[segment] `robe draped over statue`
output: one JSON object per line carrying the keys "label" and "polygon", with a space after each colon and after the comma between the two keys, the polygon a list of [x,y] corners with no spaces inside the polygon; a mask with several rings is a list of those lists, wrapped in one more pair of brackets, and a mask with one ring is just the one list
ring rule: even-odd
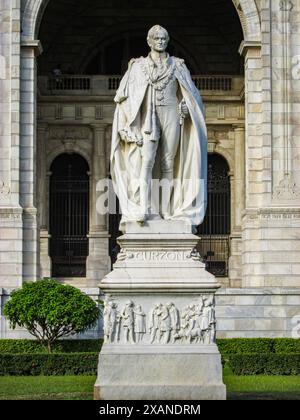
{"label": "robe draped over statue", "polygon": [[[120,229],[123,230],[125,222],[135,220],[135,215],[140,213],[139,193],[141,164],[142,160],[141,148],[137,143],[142,140],[148,141],[141,125],[141,106],[152,97],[153,88],[145,71],[145,62],[146,58],[142,57],[130,61],[128,69],[121,82],[115,98],[116,106],[114,117],[112,133],[111,164],[111,174],[114,188],[119,200],[122,216]],[[173,76],[177,79],[181,95],[189,110],[189,116],[185,118],[181,130],[181,137],[174,163],[174,191],[168,218],[172,220],[184,220],[192,225],[196,226],[202,223],[205,214],[206,206],[207,152],[207,134],[201,97],[191,78],[190,74],[183,60],[173,57],[169,57],[173,70]],[[158,149],[152,178],[160,179],[160,174],[159,146]],[[155,118],[155,109],[148,110],[149,118]]]}

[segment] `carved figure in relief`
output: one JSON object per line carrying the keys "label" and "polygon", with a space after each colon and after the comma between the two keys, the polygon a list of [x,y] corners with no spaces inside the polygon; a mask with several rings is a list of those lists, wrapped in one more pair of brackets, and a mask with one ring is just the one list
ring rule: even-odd
{"label": "carved figure in relief", "polygon": [[200,326],[202,333],[202,342],[205,344],[210,344],[215,341],[211,341],[212,337],[214,338],[215,334],[215,322],[216,324],[215,318],[214,301],[214,297],[212,296],[210,297],[204,297],[203,300],[203,306],[202,313],[200,319]]}
{"label": "carved figure in relief", "polygon": [[143,337],[146,332],[146,319],[145,321],[146,316],[142,309],[141,305],[136,305],[138,306],[135,306],[133,311],[134,313],[134,330],[135,338],[137,343],[141,341],[142,341]]}
{"label": "carved figure in relief", "polygon": [[161,304],[156,304],[150,314],[149,326],[150,336],[150,343],[154,343],[155,340],[159,340],[160,322]]}
{"label": "carved figure in relief", "polygon": [[163,344],[165,344],[169,343],[170,339],[171,329],[171,319],[168,308],[166,305],[161,305],[160,308],[159,316],[160,320],[160,331],[159,342]]}
{"label": "carved figure in relief", "polygon": [[202,313],[203,304],[203,300],[201,298],[201,302],[197,305],[193,305],[193,312],[191,313],[191,317],[193,321],[190,328],[187,333],[187,338],[189,342],[191,342],[200,343],[202,339],[202,332],[200,324],[200,321]]}
{"label": "carved figure in relief", "polygon": [[122,325],[124,329],[125,339],[125,343],[135,344],[134,329],[134,306],[133,302],[130,300],[128,301],[127,301],[124,309],[123,310],[121,315],[122,319]]}
{"label": "carved figure in relief", "polygon": [[215,342],[216,327],[214,303],[214,296],[204,296],[200,297],[200,302],[197,304],[191,304],[184,308],[181,313],[181,322],[180,320],[181,328],[174,336],[174,341],[178,340],[183,343],[194,343],[211,344]]}
{"label": "carved figure in relief", "polygon": [[166,306],[169,312],[171,325],[170,336],[170,340],[173,344],[175,341],[175,337],[177,333],[180,329],[180,317],[178,309],[175,307],[174,303],[167,303],[167,305]]}
{"label": "carved figure in relief", "polygon": [[120,323],[120,315],[117,309],[117,304],[110,300],[109,300],[104,303],[106,304],[105,305],[103,314],[104,326],[104,342],[107,343],[111,343],[115,341],[119,341]]}

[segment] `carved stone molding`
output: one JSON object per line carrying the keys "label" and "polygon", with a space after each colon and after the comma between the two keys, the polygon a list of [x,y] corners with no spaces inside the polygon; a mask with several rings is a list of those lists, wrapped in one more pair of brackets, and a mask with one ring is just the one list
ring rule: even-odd
{"label": "carved stone molding", "polygon": [[279,5],[280,11],[291,11],[294,7],[294,5],[292,1],[290,0],[281,0]]}
{"label": "carved stone molding", "polygon": [[67,127],[63,126],[65,127],[51,127],[49,131],[49,139],[52,140],[72,141],[81,140],[92,140],[92,134],[91,130],[87,127]]}
{"label": "carved stone molding", "polygon": [[143,251],[129,251],[121,249],[117,257],[117,261],[129,261],[133,262],[134,261],[139,262],[152,261],[157,262],[166,261],[170,262],[181,261],[186,261],[190,259],[200,261],[201,257],[199,253],[196,249],[193,249],[192,252],[188,251],[159,251],[155,250]]}
{"label": "carved stone molding", "polygon": [[292,174],[285,174],[283,179],[281,180],[276,188],[275,192],[275,196],[277,199],[288,200],[294,200],[299,198],[300,196],[300,190],[297,186],[291,175]]}
{"label": "carved stone molding", "polygon": [[66,139],[62,139],[61,141],[63,145],[65,150],[68,154],[68,152],[73,152],[76,145],[77,140]]}
{"label": "carved stone molding", "polygon": [[8,197],[10,193],[10,190],[9,186],[6,185],[5,182],[0,180],[0,198],[3,198],[1,199]]}
{"label": "carved stone molding", "polygon": [[264,219],[275,219],[279,220],[290,219],[300,219],[300,209],[294,208],[287,209],[281,208],[266,208],[255,212],[249,211],[245,211],[245,216],[246,214],[247,219],[253,220]]}
{"label": "carved stone molding", "polygon": [[0,208],[0,219],[5,219],[3,220],[12,219],[20,219],[21,221],[22,215],[22,209],[20,208]]}

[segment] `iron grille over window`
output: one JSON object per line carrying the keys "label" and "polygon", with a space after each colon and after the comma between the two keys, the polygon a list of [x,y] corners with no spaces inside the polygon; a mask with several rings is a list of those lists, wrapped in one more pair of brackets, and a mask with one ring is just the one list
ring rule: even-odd
{"label": "iron grille over window", "polygon": [[86,274],[86,260],[88,253],[88,240],[87,236],[88,230],[89,187],[88,170],[88,166],[85,160],[78,155],[74,154],[70,155],[64,154],[56,158],[51,167],[52,174],[50,184],[50,231],[51,235],[50,246],[50,253],[52,260],[52,275],[55,277],[84,277]]}
{"label": "iron grille over window", "polygon": [[201,255],[205,259],[207,270],[216,276],[228,276],[228,270],[229,246],[230,222],[230,180],[228,175],[229,169],[228,165],[224,158],[217,154],[211,154],[208,158],[208,176],[207,185],[208,191],[206,215],[202,225],[199,226],[198,233],[201,238],[198,245],[198,249]]}

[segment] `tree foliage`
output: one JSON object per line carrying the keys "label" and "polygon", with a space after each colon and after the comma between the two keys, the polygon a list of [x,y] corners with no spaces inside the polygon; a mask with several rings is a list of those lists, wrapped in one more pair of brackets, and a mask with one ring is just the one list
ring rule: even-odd
{"label": "tree foliage", "polygon": [[11,298],[6,304],[4,308],[4,315],[9,319],[11,327],[15,329],[17,325],[25,328],[34,336],[51,352],[51,347],[53,343],[61,337],[83,332],[96,324],[99,316],[99,309],[94,301],[75,287],[67,285],[63,285],[51,279],[34,282],[25,283],[22,288],[12,292]]}

